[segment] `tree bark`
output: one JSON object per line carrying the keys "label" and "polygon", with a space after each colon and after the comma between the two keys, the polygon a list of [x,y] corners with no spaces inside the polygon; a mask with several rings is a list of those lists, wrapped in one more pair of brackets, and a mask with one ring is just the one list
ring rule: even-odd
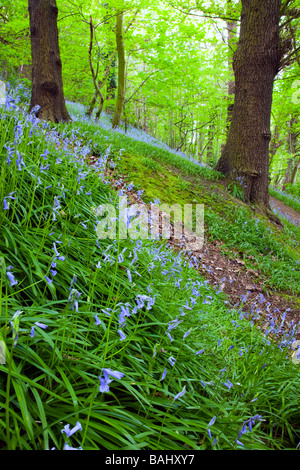
{"label": "tree bark", "polygon": [[112,122],[112,127],[115,128],[120,125],[121,117],[125,100],[125,52],[123,36],[123,13],[120,12],[117,16],[116,25],[116,39],[118,59],[118,80],[117,99],[115,107],[114,114]]}
{"label": "tree bark", "polygon": [[40,119],[54,122],[67,121],[71,119],[66,108],[63,90],[62,71],[62,65],[60,57],[57,21],[58,12],[56,0],[29,0],[28,6],[30,18],[31,48],[32,60],[32,90],[30,110],[39,104],[40,108],[35,114]]}
{"label": "tree bark", "polygon": [[235,100],[230,131],[220,159],[217,165],[216,169],[224,173],[229,179],[241,183],[247,201],[269,210],[269,165],[268,150],[271,137],[270,122],[274,79],[279,70],[280,63],[279,42],[280,0],[242,0],[241,28],[239,42],[234,56],[233,65],[235,76]]}

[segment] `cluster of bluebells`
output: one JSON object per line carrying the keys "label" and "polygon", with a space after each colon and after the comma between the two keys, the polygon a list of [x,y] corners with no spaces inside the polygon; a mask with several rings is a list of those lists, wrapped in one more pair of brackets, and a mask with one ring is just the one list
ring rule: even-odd
{"label": "cluster of bluebells", "polygon": [[102,371],[103,376],[99,376],[100,384],[99,391],[102,393],[107,393],[110,391],[109,386],[110,383],[115,379],[121,380],[124,376],[125,374],[118,371],[114,371],[108,368],[103,368]]}
{"label": "cluster of bluebells", "polygon": [[[200,166],[204,166],[192,156],[185,153],[179,150],[173,149],[163,142],[151,136],[145,132],[136,128],[129,126],[125,130],[120,126],[117,128],[112,128],[111,120],[108,115],[103,111],[98,122],[99,127],[106,131],[111,131],[117,134],[125,135],[133,140],[149,144],[157,149],[162,150],[180,157],[184,159],[192,162]],[[77,104],[75,112],[75,104],[73,104],[74,111],[71,117],[75,120],[84,120],[88,121],[90,118],[84,116],[84,108],[79,108]]]}
{"label": "cluster of bluebells", "polygon": [[239,432],[238,434],[238,438],[236,439],[236,443],[239,445],[244,446],[244,445],[240,440],[243,435],[247,433],[252,431],[254,425],[258,422],[264,421],[261,415],[257,414],[256,415],[249,419],[245,421],[244,422],[242,428]]}

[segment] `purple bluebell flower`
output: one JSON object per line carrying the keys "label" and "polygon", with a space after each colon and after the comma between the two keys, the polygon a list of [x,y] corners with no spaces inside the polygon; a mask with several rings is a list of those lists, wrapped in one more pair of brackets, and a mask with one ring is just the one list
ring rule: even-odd
{"label": "purple bluebell flower", "polygon": [[228,379],[225,383],[224,381],[224,385],[229,388],[227,389],[230,389],[233,385]]}
{"label": "purple bluebell flower", "polygon": [[167,369],[165,368],[162,374],[162,376],[160,380],[161,381],[163,381],[166,376],[167,372]]}
{"label": "purple bluebell flower", "polygon": [[9,278],[11,285],[11,287],[18,284],[18,282],[15,278],[12,272],[11,273],[11,269],[13,269],[13,267],[11,266],[9,266],[6,273],[8,278]]}
{"label": "purple bluebell flower", "polygon": [[125,375],[124,373],[117,371],[115,371],[109,368],[103,368],[102,371],[105,378],[106,380],[110,376],[116,379],[121,380]]}
{"label": "purple bluebell flower", "polygon": [[53,282],[52,279],[51,279],[47,276],[43,277],[46,279],[48,285],[52,283]]}
{"label": "purple bluebell flower", "polygon": [[107,382],[104,378],[100,376],[99,378],[100,380],[100,384],[99,391],[102,393],[108,393],[110,389],[109,388],[108,383],[110,382],[112,381],[110,379],[109,382]]}
{"label": "purple bluebell flower", "polygon": [[184,335],[183,338],[184,339],[190,334],[191,330],[190,328]]}
{"label": "purple bluebell flower", "polygon": [[68,437],[72,436],[73,434],[79,430],[82,431],[82,426],[80,422],[78,421],[74,427],[70,430],[70,426],[69,424],[65,425],[63,429],[62,428],[61,433],[65,433],[67,436]]}
{"label": "purple bluebell flower", "polygon": [[126,335],[119,329],[118,328],[118,332],[119,334],[121,339],[120,340],[122,341],[126,339]]}
{"label": "purple bluebell flower", "polygon": [[196,355],[200,355],[200,354],[204,353],[204,349],[199,350],[197,353],[196,351]]}
{"label": "purple bluebell flower", "polygon": [[68,300],[71,304],[71,309],[76,311],[77,313],[78,311],[78,300],[81,295],[76,289],[71,289]]}
{"label": "purple bluebell flower", "polygon": [[182,391],[177,394],[174,398],[173,401],[177,400],[177,399],[182,397],[186,392],[186,386],[184,386]]}
{"label": "purple bluebell flower", "polygon": [[53,221],[57,220],[56,217],[56,215],[60,215],[59,214],[58,210],[61,209],[60,203],[58,198],[61,196],[56,197],[55,195],[54,199],[53,210],[52,208],[53,214],[52,212],[53,217]]}
{"label": "purple bluebell flower", "polygon": [[216,420],[216,416],[214,416],[210,421],[208,425],[208,427],[212,426],[215,422]]}
{"label": "purple bluebell flower", "polygon": [[35,321],[35,325],[42,329],[45,329],[49,326],[47,325],[42,323],[36,322]]}
{"label": "purple bluebell flower", "polygon": [[175,366],[176,360],[172,355],[168,360],[173,368],[174,364]]}
{"label": "purple bluebell flower", "polygon": [[131,273],[129,269],[127,269],[127,273],[130,284],[132,282],[132,278]]}
{"label": "purple bluebell flower", "polygon": [[173,339],[170,333],[168,332],[166,333],[172,343]]}
{"label": "purple bluebell flower", "polygon": [[108,368],[104,368],[102,369],[103,375],[105,377],[99,376],[100,382],[100,386],[99,391],[102,393],[107,392],[105,393],[109,392],[109,388],[108,386],[112,381],[111,377],[110,376],[116,379],[121,380],[124,376],[125,374],[118,371],[114,371]]}
{"label": "purple bluebell flower", "polygon": [[237,439],[234,441],[239,445],[244,446],[244,444]]}
{"label": "purple bluebell flower", "polygon": [[16,193],[16,191],[14,191],[8,194],[8,195],[4,197],[3,201],[4,205],[4,210],[8,210],[9,209],[9,205],[7,201],[7,199],[13,200],[17,199],[12,195]]}
{"label": "purple bluebell flower", "polygon": [[186,299],[186,303],[183,307],[188,310],[192,310],[192,309],[189,305],[187,300]]}
{"label": "purple bluebell flower", "polygon": [[95,316],[95,323],[97,326],[101,324],[101,322],[97,314]]}
{"label": "purple bluebell flower", "polygon": [[26,166],[23,160],[23,159],[22,155],[17,151],[19,150],[16,150],[17,160],[16,158],[16,163],[18,167],[19,172],[20,171],[22,170],[22,166]]}
{"label": "purple bluebell flower", "polygon": [[11,320],[10,323],[12,327],[13,333],[13,341],[14,339],[13,347],[16,347],[18,339],[19,323],[19,316],[24,312],[19,310],[17,311],[16,311]]}

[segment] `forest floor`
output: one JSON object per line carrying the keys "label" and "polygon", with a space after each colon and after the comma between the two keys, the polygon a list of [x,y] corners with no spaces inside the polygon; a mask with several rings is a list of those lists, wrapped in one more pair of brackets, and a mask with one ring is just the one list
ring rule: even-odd
{"label": "forest floor", "polygon": [[[215,290],[221,289],[227,297],[229,306],[233,308],[239,308],[252,319],[255,311],[255,316],[262,329],[266,329],[271,315],[277,327],[282,323],[282,331],[291,323],[299,324],[300,315],[300,303],[295,302],[295,297],[288,295],[284,295],[267,286],[266,279],[258,269],[252,269],[247,266],[241,253],[237,252],[227,256],[222,249],[225,245],[223,241],[205,239],[203,249],[192,252],[193,259],[197,258],[197,266],[193,265]],[[115,176],[114,171],[109,170],[109,178],[113,186],[118,192],[122,189],[127,196],[129,205],[142,203],[142,200],[135,189],[128,190],[126,186],[126,176],[122,175],[124,178],[121,186],[119,177]],[[282,213],[287,213],[297,222],[300,218],[300,214],[296,211],[274,198],[270,198],[272,205],[279,207]],[[176,251],[181,251],[185,249],[185,245],[171,237],[167,244]],[[295,335],[295,339],[300,339],[300,330]],[[190,257],[186,252],[186,257]]]}
{"label": "forest floor", "polygon": [[295,225],[299,225],[300,223],[300,213],[294,209],[288,206],[274,197],[270,197],[270,200],[271,206],[280,211],[281,213],[289,215],[289,219],[294,221]]}

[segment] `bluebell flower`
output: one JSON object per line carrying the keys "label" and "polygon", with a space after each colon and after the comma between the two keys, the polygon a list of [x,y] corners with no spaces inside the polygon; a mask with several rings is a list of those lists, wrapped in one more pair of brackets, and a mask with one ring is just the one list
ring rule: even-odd
{"label": "bluebell flower", "polygon": [[65,425],[63,429],[62,428],[61,433],[65,433],[67,436],[68,437],[72,436],[73,434],[79,430],[82,431],[82,426],[80,422],[78,421],[74,427],[70,430],[70,426],[69,424]]}
{"label": "bluebell flower", "polygon": [[18,284],[18,282],[15,278],[11,271],[12,267],[13,266],[9,266],[6,273],[8,278],[9,278],[11,285],[11,287]]}
{"label": "bluebell flower", "polygon": [[244,446],[244,444],[237,439],[234,441],[239,445]]}
{"label": "bluebell flower", "polygon": [[19,172],[20,171],[22,170],[22,166],[26,166],[23,160],[23,159],[22,155],[17,151],[19,150],[16,150],[17,160],[16,158],[16,163],[18,167]]}
{"label": "bluebell flower", "polygon": [[119,334],[121,339],[120,340],[122,341],[126,339],[126,335],[119,329],[118,328],[118,332]]}
{"label": "bluebell flower", "polygon": [[176,395],[175,396],[173,400],[173,401],[177,400],[177,399],[182,397],[186,392],[186,386],[184,386],[182,391],[180,392]]}
{"label": "bluebell flower", "polygon": [[78,300],[81,295],[76,289],[71,289],[68,300],[71,304],[71,309],[76,311],[77,313],[78,311]]}
{"label": "bluebell flower", "polygon": [[63,451],[64,450],[83,450],[81,446],[78,447],[80,448],[75,448],[70,446],[67,442],[65,442],[64,447]]}
{"label": "bluebell flower", "polygon": [[98,317],[96,313],[95,318],[95,323],[96,325],[100,325],[101,323],[100,319]]}
{"label": "bluebell flower", "polygon": [[184,339],[190,334],[191,330],[190,328],[184,335],[183,338]]}
{"label": "bluebell flower", "polygon": [[132,282],[132,278],[131,273],[129,269],[127,269],[127,273],[130,284]]}
{"label": "bluebell flower", "polygon": [[228,379],[225,383],[224,381],[224,385],[229,388],[227,389],[230,389],[233,385]]}
{"label": "bluebell flower", "polygon": [[99,391],[104,392],[109,392],[109,388],[108,385],[112,382],[112,378],[111,380],[110,376],[116,379],[121,380],[124,376],[125,374],[118,371],[114,371],[108,368],[104,368],[102,369],[103,375],[105,377],[99,377],[100,381],[100,386]]}
{"label": "bluebell flower", "polygon": [[214,424],[216,420],[216,416],[214,416],[210,421],[208,425],[209,427],[213,425]]}
{"label": "bluebell flower", "polygon": [[19,317],[23,312],[19,310],[17,311],[16,311],[11,320],[10,323],[12,327],[13,333],[13,341],[14,339],[13,347],[17,346],[19,327]]}
{"label": "bluebell flower", "polygon": [[48,325],[38,322],[35,322],[35,325],[42,329],[46,329],[48,326]]}
{"label": "bluebell flower", "polygon": [[196,351],[196,355],[200,355],[200,354],[204,353],[204,349],[199,350],[197,353]]}
{"label": "bluebell flower", "polygon": [[3,201],[4,205],[4,210],[8,210],[9,209],[9,205],[7,201],[7,199],[13,200],[17,199],[12,195],[16,193],[16,191],[14,191],[8,194],[8,195],[4,197]]}
{"label": "bluebell flower", "polygon": [[174,364],[175,366],[176,360],[172,355],[168,360],[172,366],[173,368]]}
{"label": "bluebell flower", "polygon": [[169,332],[166,333],[172,343],[173,339]]}
{"label": "bluebell flower", "polygon": [[160,380],[161,381],[163,381],[166,376],[167,372],[167,369],[165,368],[162,374],[162,376]]}
{"label": "bluebell flower", "polygon": [[53,282],[52,279],[51,279],[47,276],[43,277],[46,279],[48,285],[52,283]]}

